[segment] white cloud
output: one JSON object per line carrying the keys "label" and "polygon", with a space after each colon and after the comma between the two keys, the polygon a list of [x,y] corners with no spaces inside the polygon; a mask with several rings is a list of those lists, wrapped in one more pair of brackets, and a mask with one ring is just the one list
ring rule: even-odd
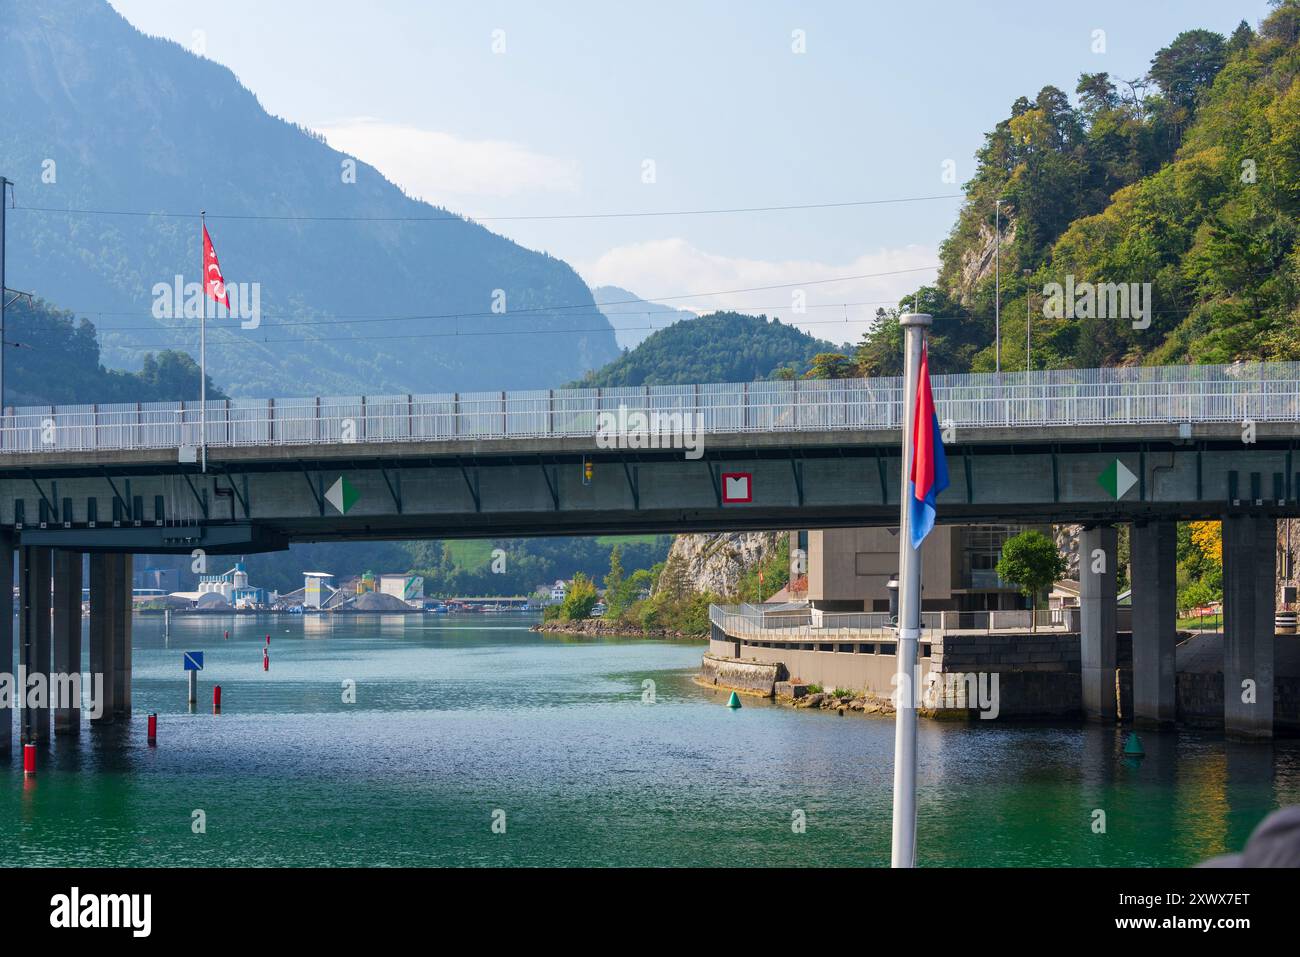
{"label": "white cloud", "polygon": [[577,161],[532,152],[520,144],[499,140],[468,140],[452,134],[361,117],[316,127],[332,147],[370,164],[414,196],[445,206],[465,197],[507,197],[530,192],[577,193],[580,175]]}
{"label": "white cloud", "polygon": [[[764,260],[725,256],[704,252],[680,237],[615,247],[594,260],[575,265],[589,285],[616,285],[646,299],[702,313],[724,309],[768,315],[797,326],[814,335],[838,343],[857,340],[868,327],[879,305],[887,308],[923,284],[933,283],[938,256],[934,248],[916,245],[863,253],[847,263],[829,263],[810,260]],[[780,287],[748,292],[706,296],[697,294],[769,286]],[[796,291],[803,291],[806,311],[798,314],[794,307]],[[871,278],[847,280],[852,276],[875,276]]]}

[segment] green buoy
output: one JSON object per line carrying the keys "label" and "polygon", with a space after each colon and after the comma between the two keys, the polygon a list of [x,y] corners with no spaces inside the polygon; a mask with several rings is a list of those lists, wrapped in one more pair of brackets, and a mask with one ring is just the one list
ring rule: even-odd
{"label": "green buoy", "polygon": [[1130,757],[1144,757],[1145,755],[1141,742],[1136,732],[1130,732],[1123,749],[1124,755]]}
{"label": "green buoy", "polygon": [[736,692],[732,691],[729,699],[727,703],[727,707],[733,709],[737,709],[741,708],[741,702]]}

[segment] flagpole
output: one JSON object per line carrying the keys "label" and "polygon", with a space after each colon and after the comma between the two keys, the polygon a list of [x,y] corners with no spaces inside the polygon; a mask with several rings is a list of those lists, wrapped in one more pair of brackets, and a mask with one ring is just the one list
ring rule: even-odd
{"label": "flagpole", "polygon": [[907,313],[898,320],[905,333],[905,371],[902,397],[903,413],[903,444],[900,490],[898,642],[896,648],[894,780],[891,867],[909,868],[915,865],[917,732],[916,695],[916,667],[921,624],[921,569],[918,550],[912,545],[909,488],[914,439],[914,422],[920,363],[926,330],[932,322],[931,315]]}
{"label": "flagpole", "polygon": [[201,308],[200,321],[200,431],[201,471],[206,474],[206,334],[205,336],[207,289],[206,266],[204,259],[204,244],[203,237],[206,233],[205,211],[201,211],[201,227],[200,250],[201,265],[200,272],[200,304]]}

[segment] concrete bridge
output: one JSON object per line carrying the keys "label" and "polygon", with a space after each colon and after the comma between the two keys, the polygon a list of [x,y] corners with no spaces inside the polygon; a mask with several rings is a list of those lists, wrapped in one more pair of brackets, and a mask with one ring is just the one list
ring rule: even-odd
{"label": "concrete bridge", "polygon": [[[91,626],[127,669],[119,697],[129,712],[129,618],[111,611],[132,553],[270,551],[298,541],[812,528],[896,524],[899,506],[901,382],[879,379],[208,402],[5,409],[0,428],[0,555],[19,547],[24,663],[49,667],[49,617],[42,609],[53,565],[92,552],[92,606],[111,616]],[[1300,364],[1278,363],[1217,367],[1188,366],[934,377],[935,399],[945,427],[952,484],[941,500],[940,522],[1077,522],[1085,524],[1084,555],[1106,558],[1082,583],[1085,702],[1097,718],[1115,717],[1100,688],[1114,672],[1115,522],[1133,522],[1134,593],[1160,597],[1135,614],[1134,629],[1153,634],[1152,661],[1172,660],[1175,520],[1224,518],[1228,645],[1224,674],[1231,688],[1243,674],[1272,686],[1262,635],[1272,641],[1275,519],[1300,514],[1296,446],[1300,431]],[[1229,723],[1248,733],[1271,733],[1271,697]],[[1162,670],[1156,687],[1138,694],[1163,721],[1167,681]],[[76,629],[68,620],[53,642],[67,660],[79,660],[67,645]]]}
{"label": "concrete bridge", "polygon": [[[24,544],[130,552],[245,551],[283,547],[290,541],[851,526],[895,523],[899,488],[900,382],[884,379],[402,396],[208,402],[205,475],[193,461],[200,436],[198,403],[9,409],[0,421],[0,525],[13,526]],[[935,377],[936,403],[945,422],[952,486],[942,499],[941,522],[1078,521],[1216,517],[1237,510],[1277,516],[1295,513],[1300,425],[1300,364],[1180,367]],[[723,474],[749,475],[749,501],[731,501]],[[658,415],[660,431],[643,425]]]}

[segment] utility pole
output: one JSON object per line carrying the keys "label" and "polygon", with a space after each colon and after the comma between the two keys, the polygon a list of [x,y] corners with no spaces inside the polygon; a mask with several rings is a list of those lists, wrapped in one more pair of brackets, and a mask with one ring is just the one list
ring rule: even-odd
{"label": "utility pole", "polygon": [[204,241],[202,237],[206,235],[205,210],[201,212],[200,261],[199,281],[200,285],[200,434],[201,473],[206,473],[206,336],[205,338],[207,289],[206,264],[204,260]]}
{"label": "utility pole", "polygon": [[995,202],[995,351],[996,373],[1001,374],[1000,323],[1000,207],[1001,199],[997,198]]}
{"label": "utility pole", "polygon": [[5,285],[6,223],[5,217],[8,194],[8,189],[11,184],[5,177],[0,176],[0,416],[3,416],[4,406],[4,349],[6,344],[5,309],[5,300],[6,290]]}

